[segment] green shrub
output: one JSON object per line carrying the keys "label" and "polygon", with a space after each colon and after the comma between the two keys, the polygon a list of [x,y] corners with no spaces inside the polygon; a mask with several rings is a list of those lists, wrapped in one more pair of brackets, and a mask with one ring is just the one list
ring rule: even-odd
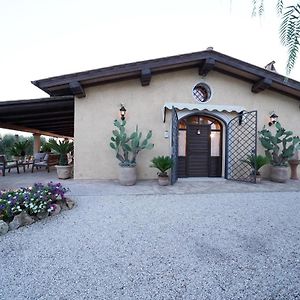
{"label": "green shrub", "polygon": [[163,177],[167,176],[167,170],[168,170],[173,166],[173,162],[171,158],[172,157],[166,156],[156,156],[158,157],[154,157],[151,161],[153,163],[149,166],[152,167],[156,168],[161,172],[158,172],[158,175]]}

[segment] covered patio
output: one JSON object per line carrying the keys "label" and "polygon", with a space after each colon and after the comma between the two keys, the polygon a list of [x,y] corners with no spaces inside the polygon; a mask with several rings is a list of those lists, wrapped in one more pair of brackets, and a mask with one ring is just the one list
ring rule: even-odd
{"label": "covered patio", "polygon": [[35,99],[12,101],[4,101],[0,102],[0,128],[20,131],[32,133],[34,137],[34,153],[39,152],[41,143],[40,139],[41,135],[60,138],[65,138],[69,139],[74,137],[74,97],[72,96],[61,96]]}

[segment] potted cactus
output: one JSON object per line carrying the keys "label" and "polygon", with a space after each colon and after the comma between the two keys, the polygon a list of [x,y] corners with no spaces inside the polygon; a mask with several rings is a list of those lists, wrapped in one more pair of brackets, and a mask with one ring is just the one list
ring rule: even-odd
{"label": "potted cactus", "polygon": [[263,130],[259,131],[259,139],[262,145],[266,149],[265,153],[271,164],[271,172],[270,177],[272,181],[279,182],[283,183],[287,181],[288,177],[288,161],[294,154],[296,150],[300,149],[299,138],[298,136],[293,136],[293,131],[288,131],[283,128],[279,122],[276,122],[275,126],[276,130],[275,136],[268,130],[264,126]]}
{"label": "potted cactus", "polygon": [[124,120],[121,121],[115,120],[113,125],[118,128],[112,131],[113,135],[111,138],[110,146],[116,153],[116,157],[119,161],[119,182],[123,185],[134,185],[136,182],[136,159],[139,152],[145,149],[151,150],[155,145],[149,142],[152,136],[152,132],[151,129],[142,141],[142,133],[138,131],[138,126],[136,126],[136,130],[131,134],[127,134],[125,129],[126,121]]}
{"label": "potted cactus", "polygon": [[158,174],[158,184],[162,186],[165,186],[169,184],[169,177],[167,171],[172,167],[173,163],[171,157],[167,156],[156,156],[158,157],[154,157],[151,161],[152,164],[149,166],[152,167],[156,168],[160,171],[156,174]]}

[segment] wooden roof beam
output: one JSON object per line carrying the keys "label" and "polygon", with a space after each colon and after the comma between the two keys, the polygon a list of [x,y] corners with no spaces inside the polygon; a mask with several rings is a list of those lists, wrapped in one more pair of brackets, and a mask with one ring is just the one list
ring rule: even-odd
{"label": "wooden roof beam", "polygon": [[23,112],[18,114],[16,113],[12,114],[2,113],[0,108],[0,120],[9,122],[9,120],[15,121],[17,118],[18,122],[20,120],[29,120],[36,119],[37,117],[41,119],[48,119],[49,117],[53,118],[70,117],[74,117],[74,110],[67,110],[52,112],[47,111],[45,112],[33,113],[29,113]]}
{"label": "wooden roof beam", "polygon": [[146,86],[150,85],[150,83],[152,76],[151,70],[148,68],[146,68],[141,70],[141,74],[140,78],[141,84],[142,86]]}
{"label": "wooden roof beam", "polygon": [[82,98],[86,96],[84,88],[82,86],[79,81],[74,81],[69,83],[69,87],[73,95],[77,96],[78,98]]}
{"label": "wooden roof beam", "polygon": [[251,89],[252,92],[254,93],[258,93],[264,90],[269,88],[270,86],[271,88],[272,83],[272,79],[268,78],[264,78],[254,83]]}
{"label": "wooden roof beam", "polygon": [[205,59],[203,63],[199,68],[199,75],[204,76],[205,76],[214,68],[216,63],[215,61],[216,60],[212,58],[209,58]]}
{"label": "wooden roof beam", "polygon": [[52,124],[74,124],[74,120],[63,119],[61,120],[41,120],[23,121],[16,121],[15,124],[20,125],[29,126],[29,127],[33,126],[37,126],[47,124],[51,125]]}
{"label": "wooden roof beam", "polygon": [[38,134],[43,135],[62,138],[70,138],[74,137],[70,135],[65,135],[57,134],[52,132],[31,128],[26,127],[8,123],[0,122],[0,128],[3,128],[13,130],[21,131],[25,132],[34,133]]}

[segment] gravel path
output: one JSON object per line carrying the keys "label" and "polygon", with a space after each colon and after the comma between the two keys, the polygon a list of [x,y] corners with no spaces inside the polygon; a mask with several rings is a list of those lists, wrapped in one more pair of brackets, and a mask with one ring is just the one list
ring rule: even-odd
{"label": "gravel path", "polygon": [[15,231],[0,237],[0,254],[1,258],[0,281],[0,299],[10,300],[25,299],[155,299],[279,299],[300,299],[300,192],[275,193],[245,193],[170,195],[141,195],[76,197],[77,206],[72,210]]}

